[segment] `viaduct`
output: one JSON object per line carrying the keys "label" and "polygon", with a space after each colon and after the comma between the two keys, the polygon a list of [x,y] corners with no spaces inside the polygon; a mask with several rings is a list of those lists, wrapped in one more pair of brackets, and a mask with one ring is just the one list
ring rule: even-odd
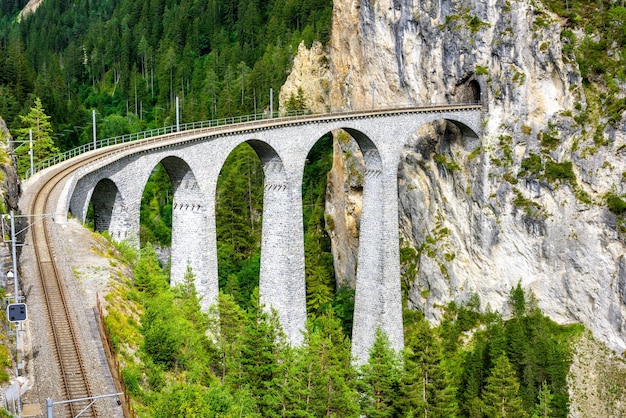
{"label": "viaduct", "polygon": [[403,348],[403,338],[399,252],[397,175],[402,149],[415,131],[424,124],[443,118],[459,126],[466,137],[477,138],[481,130],[481,105],[453,105],[442,107],[406,108],[270,119],[210,128],[187,130],[146,140],[130,142],[94,162],[79,166],[64,187],[55,212],[58,221],[66,221],[68,213],[84,221],[91,201],[97,230],[108,230],[113,239],[139,242],[140,203],[145,184],[156,165],[162,163],[170,177],[173,187],[173,208],[171,262],[171,284],[181,282],[189,263],[196,277],[196,286],[205,308],[216,302],[218,293],[215,200],[218,177],[225,160],[236,146],[246,142],[256,151],[262,163],[264,178],[260,281],[261,302],[277,311],[286,335],[292,344],[301,344],[306,317],[303,228],[301,190],[303,173],[308,153],[323,135],[335,129],[344,129],[356,140],[363,154],[365,169],[357,271],[352,349],[359,363],[366,360],[377,328],[382,328],[397,351]]}

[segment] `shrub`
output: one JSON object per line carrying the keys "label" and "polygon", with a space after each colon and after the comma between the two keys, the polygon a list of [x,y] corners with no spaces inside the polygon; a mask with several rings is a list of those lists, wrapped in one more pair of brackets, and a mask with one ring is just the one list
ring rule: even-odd
{"label": "shrub", "polygon": [[548,180],[565,180],[569,181],[573,184],[577,183],[575,175],[573,171],[573,166],[571,161],[566,161],[561,163],[557,163],[552,161],[547,161],[545,167],[545,175]]}
{"label": "shrub", "polygon": [[531,153],[528,157],[523,159],[521,163],[521,167],[524,174],[528,173],[529,174],[540,174],[543,170],[543,164],[540,156],[536,154]]}
{"label": "shrub", "polygon": [[608,209],[613,213],[617,215],[624,215],[626,212],[626,200],[624,200],[625,196],[619,196],[614,193],[609,193],[606,197],[607,205]]}

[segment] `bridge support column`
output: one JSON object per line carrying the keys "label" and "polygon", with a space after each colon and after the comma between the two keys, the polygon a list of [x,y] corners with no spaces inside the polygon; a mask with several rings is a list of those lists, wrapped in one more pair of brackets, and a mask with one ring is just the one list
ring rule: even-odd
{"label": "bridge support column", "polygon": [[359,245],[352,344],[352,353],[358,364],[366,363],[369,357],[369,351],[373,345],[377,328],[380,328],[388,337],[392,346],[397,352],[404,346],[400,276],[398,224],[397,176],[385,174],[380,168],[380,161],[373,157],[374,152],[364,153],[367,169],[365,175]]}
{"label": "bridge support column", "polygon": [[[170,279],[172,285],[183,283],[189,266],[195,277],[194,283],[201,301],[202,308],[206,310],[209,306],[217,302],[218,287],[217,278],[217,272],[210,274],[209,251],[209,243],[208,222],[206,214],[206,205],[182,203],[173,204],[172,217],[172,233]],[[215,238],[211,241],[215,244]]]}
{"label": "bridge support column", "polygon": [[301,184],[297,182],[271,182],[266,166],[266,183],[264,191],[260,281],[260,294],[261,302],[268,308],[275,309],[278,313],[281,324],[289,342],[293,345],[301,345],[303,338],[302,332],[305,328],[306,318],[306,289],[304,271],[304,253],[301,199]]}
{"label": "bridge support column", "polygon": [[170,280],[171,285],[183,283],[189,266],[194,277],[194,284],[199,297],[201,306],[205,311],[211,305],[217,303],[218,289],[216,245],[215,229],[210,233],[208,213],[214,214],[214,205],[208,204],[193,172],[185,162],[178,158],[169,157],[164,159],[162,163],[168,174],[172,183],[173,198],[172,205],[172,226]]}

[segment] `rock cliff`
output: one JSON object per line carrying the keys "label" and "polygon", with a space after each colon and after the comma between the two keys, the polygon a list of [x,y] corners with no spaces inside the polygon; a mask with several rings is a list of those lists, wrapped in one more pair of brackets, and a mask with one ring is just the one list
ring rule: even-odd
{"label": "rock cliff", "polygon": [[[421,128],[407,145],[398,172],[402,247],[411,248],[417,273],[410,278],[409,306],[422,309],[435,323],[440,317],[440,307],[450,301],[464,302],[473,293],[479,294],[483,307],[506,312],[507,293],[519,282],[534,293],[542,310],[560,323],[581,322],[591,329],[593,335],[621,354],[626,348],[626,237],[622,221],[607,209],[606,193],[626,194],[626,114],[613,124],[591,107],[574,57],[563,51],[561,22],[538,2],[421,0],[335,0],[332,39],[325,52],[318,44],[310,50],[301,45],[293,72],[280,93],[284,100],[301,86],[310,109],[317,111],[414,104],[451,103],[479,100],[485,105],[484,128],[479,142],[468,142],[453,125],[443,122]],[[335,146],[335,163],[328,190],[327,211],[333,215],[335,230],[349,231],[352,238],[344,243],[333,240],[338,281],[354,281],[361,187],[355,175],[361,168],[355,143],[340,137]]]}
{"label": "rock cliff", "polygon": [[[13,210],[17,213],[19,196],[21,192],[21,183],[11,157],[12,155],[12,148],[8,142],[12,138],[4,120],[0,117],[0,214],[5,214]],[[0,248],[0,276],[3,281],[7,271],[12,270],[11,245],[2,245]]]}

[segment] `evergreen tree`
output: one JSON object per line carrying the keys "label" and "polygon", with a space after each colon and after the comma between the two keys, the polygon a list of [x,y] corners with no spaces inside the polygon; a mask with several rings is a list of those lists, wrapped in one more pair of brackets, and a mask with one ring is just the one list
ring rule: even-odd
{"label": "evergreen tree", "polygon": [[490,375],[487,379],[485,388],[482,396],[483,410],[486,416],[490,418],[519,417],[519,418],[526,417],[527,415],[522,405],[522,400],[518,393],[520,385],[513,368],[505,355],[501,355],[495,362]]}
{"label": "evergreen tree", "polygon": [[280,416],[281,397],[279,392],[280,384],[280,368],[281,354],[284,349],[284,340],[276,317],[268,314],[260,303],[258,289],[252,293],[251,303],[246,315],[246,321],[241,340],[241,377],[237,380],[238,386],[248,388],[257,401],[258,411],[264,417]]}
{"label": "evergreen tree", "polygon": [[134,286],[141,292],[148,296],[155,295],[168,286],[167,277],[164,273],[160,265],[155,251],[152,245],[148,244],[140,251],[140,257],[133,271],[134,275]]}
{"label": "evergreen tree", "polygon": [[399,360],[389,341],[384,333],[378,328],[372,348],[370,349],[368,362],[361,367],[360,388],[363,393],[361,400],[361,411],[369,417],[377,417],[382,418],[389,417],[393,417],[395,413],[394,406],[397,402],[397,398],[399,394],[400,382],[400,371]]}
{"label": "evergreen tree", "polygon": [[230,295],[220,293],[218,297],[218,306],[210,309],[210,317],[213,322],[209,328],[213,337],[216,341],[218,348],[217,358],[215,359],[217,374],[222,383],[235,384],[242,379],[242,368],[241,364],[242,348],[242,340],[243,331],[245,326],[246,314],[236,303]]}
{"label": "evergreen tree", "polygon": [[37,97],[34,101],[34,105],[26,115],[20,117],[23,128],[17,130],[17,140],[26,142],[17,148],[15,152],[18,158],[18,172],[23,177],[30,167],[30,133],[32,130],[32,141],[33,163],[36,164],[45,160],[50,157],[59,153],[59,150],[54,143],[52,136],[53,133],[50,118],[44,111],[41,100]]}
{"label": "evergreen tree", "polygon": [[305,352],[304,363],[307,378],[301,382],[306,391],[306,412],[315,417],[359,417],[358,394],[356,388],[356,374],[351,362],[350,341],[343,333],[339,322],[334,316],[331,309],[314,320],[309,321],[305,337],[304,348]]}
{"label": "evergreen tree", "polygon": [[169,292],[164,292],[155,295],[146,301],[145,310],[141,318],[142,328],[142,332],[144,336],[143,351],[149,355],[152,362],[157,365],[167,369],[173,368],[179,359],[178,354],[181,346],[184,333],[184,325],[180,317],[176,315],[176,311],[173,306],[173,295]]}
{"label": "evergreen tree", "polygon": [[398,401],[398,407],[405,415],[410,413],[416,416],[455,417],[458,413],[458,404],[456,400],[457,386],[453,377],[443,359],[442,345],[426,320],[421,316],[416,319],[412,319],[410,325],[405,331],[404,371],[402,375],[402,382],[401,397]]}
{"label": "evergreen tree", "polygon": [[553,396],[546,382],[544,381],[539,392],[538,398],[538,402],[535,407],[532,417],[535,418],[548,418],[552,416],[552,410],[551,403],[552,405]]}
{"label": "evergreen tree", "polygon": [[488,350],[487,346],[488,342],[484,332],[478,331],[473,335],[471,348],[463,354],[462,370],[461,397],[461,411],[466,415],[472,417],[482,417],[482,405],[480,401],[480,397],[485,383],[486,375],[488,371]]}

